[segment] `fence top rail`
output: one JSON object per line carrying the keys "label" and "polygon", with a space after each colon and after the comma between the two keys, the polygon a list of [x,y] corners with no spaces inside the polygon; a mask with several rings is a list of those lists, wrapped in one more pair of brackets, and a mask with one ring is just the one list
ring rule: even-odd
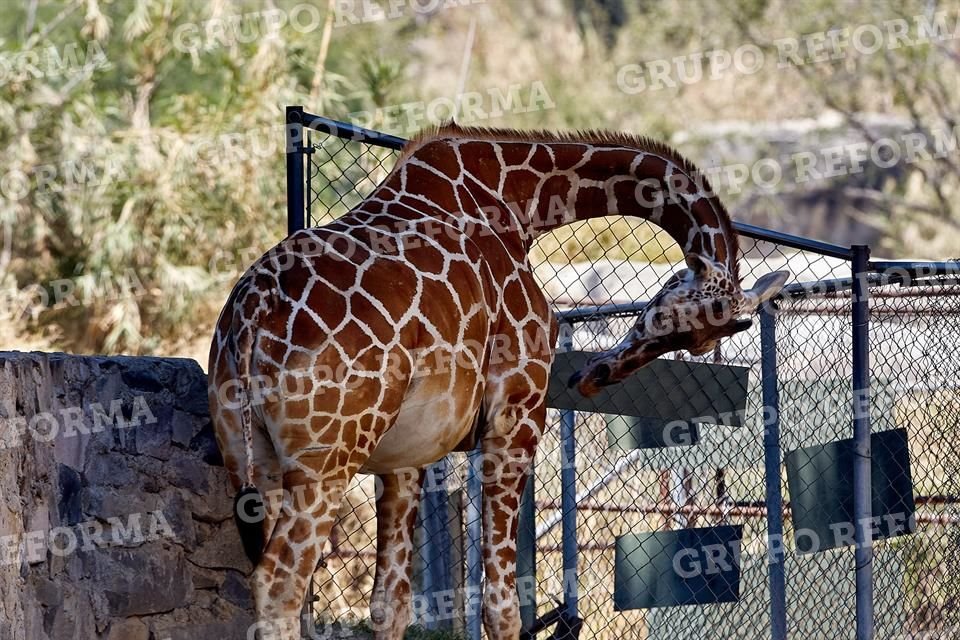
{"label": "fence top rail", "polygon": [[960,259],[944,261],[880,260],[870,261],[869,266],[871,270],[891,276],[899,276],[914,279],[921,279],[925,277],[948,276],[960,276]]}
{"label": "fence top rail", "polygon": [[[287,124],[299,123],[308,128],[326,133],[347,140],[399,150],[407,143],[406,139],[306,112],[299,106],[287,107]],[[736,232],[742,236],[765,241],[840,259],[850,260],[852,255],[850,248],[821,241],[780,232],[749,224],[734,221],[733,226]]]}
{"label": "fence top rail", "polygon": [[[559,322],[571,325],[583,322],[606,320],[618,317],[630,317],[638,315],[646,307],[647,301],[635,301],[627,303],[611,303],[600,305],[579,306],[555,312]],[[852,289],[853,278],[839,278],[805,282],[792,283],[784,287],[774,300],[794,299],[848,292]],[[877,274],[868,274],[868,284],[874,285],[883,283],[883,279]]]}
{"label": "fence top rail", "polygon": [[850,261],[853,257],[851,248],[806,237],[793,235],[738,221],[733,221],[733,229],[741,236],[781,245],[800,250],[807,251],[826,256]]}
{"label": "fence top rail", "polygon": [[303,111],[299,106],[287,107],[287,124],[300,124],[307,128],[329,134],[347,140],[398,150],[403,148],[407,140],[399,137],[328,118]]}

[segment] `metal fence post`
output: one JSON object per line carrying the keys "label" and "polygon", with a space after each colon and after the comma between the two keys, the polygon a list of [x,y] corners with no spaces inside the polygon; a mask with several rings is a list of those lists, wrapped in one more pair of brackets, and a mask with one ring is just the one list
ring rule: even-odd
{"label": "metal fence post", "polygon": [[[578,576],[577,565],[578,547],[576,530],[577,518],[576,477],[575,455],[576,451],[575,428],[575,412],[571,410],[562,410],[561,415],[562,463],[561,470],[562,550],[562,559],[564,594],[564,602],[567,614],[572,617],[578,617]],[[560,349],[564,351],[573,350],[573,326],[564,322],[560,327]]]}
{"label": "metal fence post", "polygon": [[288,235],[305,228],[305,188],[303,159],[304,161],[304,146],[303,107],[299,106],[286,106],[286,178]]}
{"label": "metal fence post", "polygon": [[786,640],[786,595],[784,557],[781,472],[780,413],[777,366],[775,317],[772,311],[772,304],[761,305],[759,312],[760,322],[762,394],[764,409],[764,457],[767,521],[768,565],[769,574],[771,635],[772,640]]}
{"label": "metal fence post", "polygon": [[453,591],[451,567],[451,547],[452,543],[448,523],[448,500],[446,486],[446,479],[449,474],[448,460],[444,458],[428,467],[426,474],[420,508],[422,513],[420,520],[423,531],[423,544],[421,549],[424,565],[422,580],[421,595],[427,599],[426,616],[423,626],[430,630],[452,628],[452,619],[444,618],[444,611],[440,603],[442,595]]}
{"label": "metal fence post", "polygon": [[518,595],[520,599],[520,613],[523,630],[529,629],[535,622],[537,615],[536,584],[536,556],[537,546],[536,523],[535,486],[535,469],[531,461],[521,501],[519,517],[517,541],[517,575]]}
{"label": "metal fence post", "polygon": [[853,476],[856,579],[856,640],[871,640],[874,636],[873,598],[873,554],[871,529],[868,525],[872,516],[870,398],[869,341],[869,311],[867,278],[870,250],[866,245],[854,245],[852,249],[852,350],[854,463]]}
{"label": "metal fence post", "polygon": [[470,640],[481,640],[481,625],[482,579],[483,575],[481,514],[482,510],[482,486],[479,476],[480,470],[476,466],[482,463],[479,447],[468,453],[468,461],[466,473],[466,547],[467,581],[465,602],[467,623],[466,627],[467,635]]}

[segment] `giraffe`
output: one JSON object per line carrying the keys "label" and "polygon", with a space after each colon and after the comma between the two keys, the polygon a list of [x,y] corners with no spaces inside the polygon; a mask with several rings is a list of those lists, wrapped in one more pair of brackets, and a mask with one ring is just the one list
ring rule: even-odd
{"label": "giraffe", "polygon": [[[620,380],[658,356],[681,348],[697,355],[711,351],[719,339],[749,327],[748,314],[779,291],[789,274],[777,272],[762,276],[751,290],[742,289],[737,264],[737,240],[727,213],[700,171],[671,148],[646,138],[608,132],[555,133],[466,128],[451,123],[420,134],[407,144],[394,169],[357,208],[327,225],[295,232],[255,262],[237,283],[218,320],[210,352],[210,408],[219,447],[237,496],[237,522],[254,567],[252,582],[261,636],[286,640],[298,636],[297,616],[348,482],[358,473],[377,475],[377,559],[370,615],[378,639],[400,639],[412,618],[410,575],[412,538],[424,468],[450,452],[480,447],[484,581],[480,602],[485,632],[491,640],[517,639],[521,629],[515,576],[517,515],[525,478],[546,421],[545,397],[558,329],[548,301],[536,282],[527,254],[536,238],[560,226],[600,216],[621,215],[645,218],[665,229],[683,249],[687,267],[672,275],[645,307],[634,327],[619,345],[592,358],[569,382],[586,396]],[[260,505],[255,518],[240,502]]]}

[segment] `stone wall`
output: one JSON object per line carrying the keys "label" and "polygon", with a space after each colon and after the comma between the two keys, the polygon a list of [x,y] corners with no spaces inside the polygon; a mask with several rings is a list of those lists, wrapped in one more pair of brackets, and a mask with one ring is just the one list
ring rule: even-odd
{"label": "stone wall", "polygon": [[84,357],[59,354],[0,352],[0,640],[88,639],[135,640],[244,638],[252,619],[252,602],[245,577],[250,570],[232,520],[232,492],[220,462],[208,415],[205,374],[193,360],[129,357]]}

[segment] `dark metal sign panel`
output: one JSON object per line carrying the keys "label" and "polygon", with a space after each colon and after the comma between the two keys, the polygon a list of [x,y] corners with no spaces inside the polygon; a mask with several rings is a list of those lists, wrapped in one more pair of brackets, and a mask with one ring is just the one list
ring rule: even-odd
{"label": "dark metal sign panel", "polygon": [[699,432],[696,423],[676,420],[667,422],[661,419],[613,415],[606,414],[605,419],[607,427],[608,446],[622,450],[651,449],[696,445],[699,441]]}
{"label": "dark metal sign panel", "polygon": [[[798,553],[813,553],[854,544],[853,473],[854,450],[852,438],[821,445],[808,447],[789,452],[785,456],[796,546]],[[872,461],[871,470],[873,519],[864,525],[872,529],[874,541],[913,533],[916,529],[914,500],[906,429],[894,429],[871,434]]]}
{"label": "dark metal sign panel", "polygon": [[553,408],[641,417],[656,418],[667,422],[676,420],[741,427],[746,405],[749,369],[745,367],[661,359],[655,360],[623,381],[605,388],[594,398],[585,398],[574,389],[568,388],[567,383],[573,373],[581,368],[593,354],[589,352],[557,352],[552,369],[547,401],[549,407]]}
{"label": "dark metal sign panel", "polygon": [[740,584],[740,555],[742,526],[724,525],[724,526],[626,534],[617,538],[615,552],[614,608],[618,611],[636,609],[731,602],[739,600]]}

